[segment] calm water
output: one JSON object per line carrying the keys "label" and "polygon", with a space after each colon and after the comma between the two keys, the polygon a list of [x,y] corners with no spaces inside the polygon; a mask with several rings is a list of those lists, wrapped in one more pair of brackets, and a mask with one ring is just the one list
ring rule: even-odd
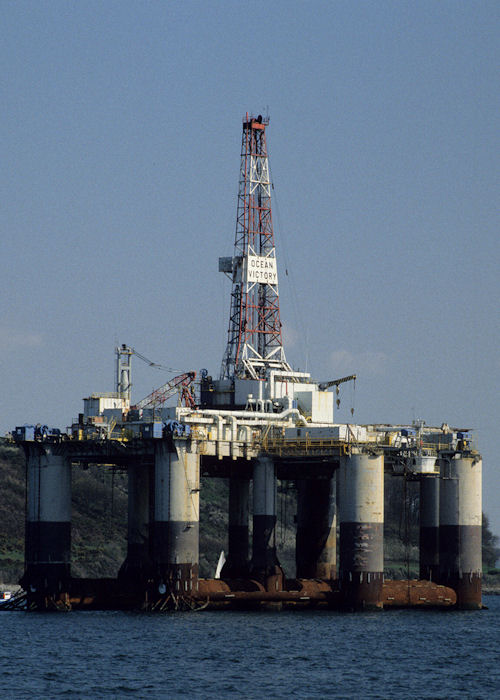
{"label": "calm water", "polygon": [[160,615],[113,612],[81,612],[47,615],[12,612],[0,612],[1,655],[0,698],[177,698],[491,698],[500,697],[500,596],[484,596],[489,610],[478,612],[387,611],[382,613],[348,614],[326,612],[242,613],[218,612],[181,613]]}

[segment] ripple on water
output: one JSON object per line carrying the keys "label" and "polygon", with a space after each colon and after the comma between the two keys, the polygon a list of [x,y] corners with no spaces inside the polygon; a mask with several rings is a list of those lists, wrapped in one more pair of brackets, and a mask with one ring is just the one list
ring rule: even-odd
{"label": "ripple on water", "polygon": [[11,699],[39,697],[106,698],[134,697],[149,698],[324,698],[328,697],[411,698],[492,698],[500,695],[500,672],[497,655],[500,614],[500,597],[489,598],[487,612],[451,613],[420,611],[388,611],[376,614],[340,614],[323,611],[258,614],[221,612],[196,614],[146,615],[116,612],[72,613],[66,616],[3,612],[1,619],[3,644],[0,650],[0,697]]}

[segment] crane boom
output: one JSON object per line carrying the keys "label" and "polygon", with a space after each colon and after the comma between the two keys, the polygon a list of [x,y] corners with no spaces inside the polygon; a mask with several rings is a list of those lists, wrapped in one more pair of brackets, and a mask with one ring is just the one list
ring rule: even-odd
{"label": "crane boom", "polygon": [[356,381],[356,375],[355,374],[347,376],[341,378],[325,382],[319,384],[319,390],[323,391],[333,386],[338,386],[343,383],[350,381]]}
{"label": "crane boom", "polygon": [[186,405],[194,409],[195,403],[192,393],[189,388],[196,378],[196,372],[190,371],[177,376],[157,389],[141,400],[134,407],[138,409],[149,408],[155,408],[162,405],[172,396],[177,392],[180,392],[181,400]]}

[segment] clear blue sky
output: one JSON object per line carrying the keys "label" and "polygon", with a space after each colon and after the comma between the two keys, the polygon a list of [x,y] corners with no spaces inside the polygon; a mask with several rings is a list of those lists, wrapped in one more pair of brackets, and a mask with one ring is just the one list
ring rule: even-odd
{"label": "clear blue sky", "polygon": [[[76,417],[85,394],[113,389],[114,344],[125,342],[154,360],[181,371],[206,367],[217,376],[226,342],[230,285],[217,270],[217,257],[233,253],[242,114],[269,110],[268,143],[276,196],[273,212],[280,265],[281,310],[289,362],[322,380],[358,372],[354,419],[360,422],[407,422],[418,416],[430,423],[476,428],[484,463],[484,507],[500,535],[500,479],[498,467],[499,293],[498,207],[499,195],[498,91],[500,6],[498,2],[260,2],[113,2],[31,2],[3,0],[0,6],[2,79],[1,207],[0,432],[25,422],[43,422],[64,427]],[[134,398],[138,399],[169,378],[135,360]],[[338,420],[350,420],[351,391],[346,388]]]}

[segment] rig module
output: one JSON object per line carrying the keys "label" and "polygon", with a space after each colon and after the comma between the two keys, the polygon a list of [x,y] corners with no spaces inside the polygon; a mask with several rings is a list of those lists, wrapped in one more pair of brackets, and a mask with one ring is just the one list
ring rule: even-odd
{"label": "rig module", "polygon": [[[286,360],[281,331],[277,260],[272,226],[271,189],[266,139],[267,118],[244,115],[234,255],[219,259],[219,269],[232,280],[227,346],[218,378],[192,371],[183,373],[134,404],[131,399],[131,358],[139,353],[125,344],[116,348],[116,383],[114,392],[95,393],[84,399],[84,410],[66,433],[42,425],[16,427],[12,438],[24,448],[27,460],[26,560],[22,581],[29,610],[89,608],[137,608],[156,610],[209,607],[295,607],[322,606],[345,609],[378,609],[391,606],[481,608],[481,460],[469,431],[446,426],[428,427],[422,420],[410,425],[361,425],[334,422],[335,400],[341,384],[357,380],[355,375],[320,383],[308,373],[295,371]],[[118,465],[128,472],[128,554],[116,579],[79,579],[71,576],[71,469],[74,464]],[[384,474],[415,480],[420,483],[420,579],[416,581],[384,581]],[[218,579],[199,578],[199,519],[200,473],[229,479],[228,553]],[[275,548],[277,479],[294,481],[297,489],[296,577],[285,576]],[[179,397],[176,407],[165,406],[171,395]]]}

